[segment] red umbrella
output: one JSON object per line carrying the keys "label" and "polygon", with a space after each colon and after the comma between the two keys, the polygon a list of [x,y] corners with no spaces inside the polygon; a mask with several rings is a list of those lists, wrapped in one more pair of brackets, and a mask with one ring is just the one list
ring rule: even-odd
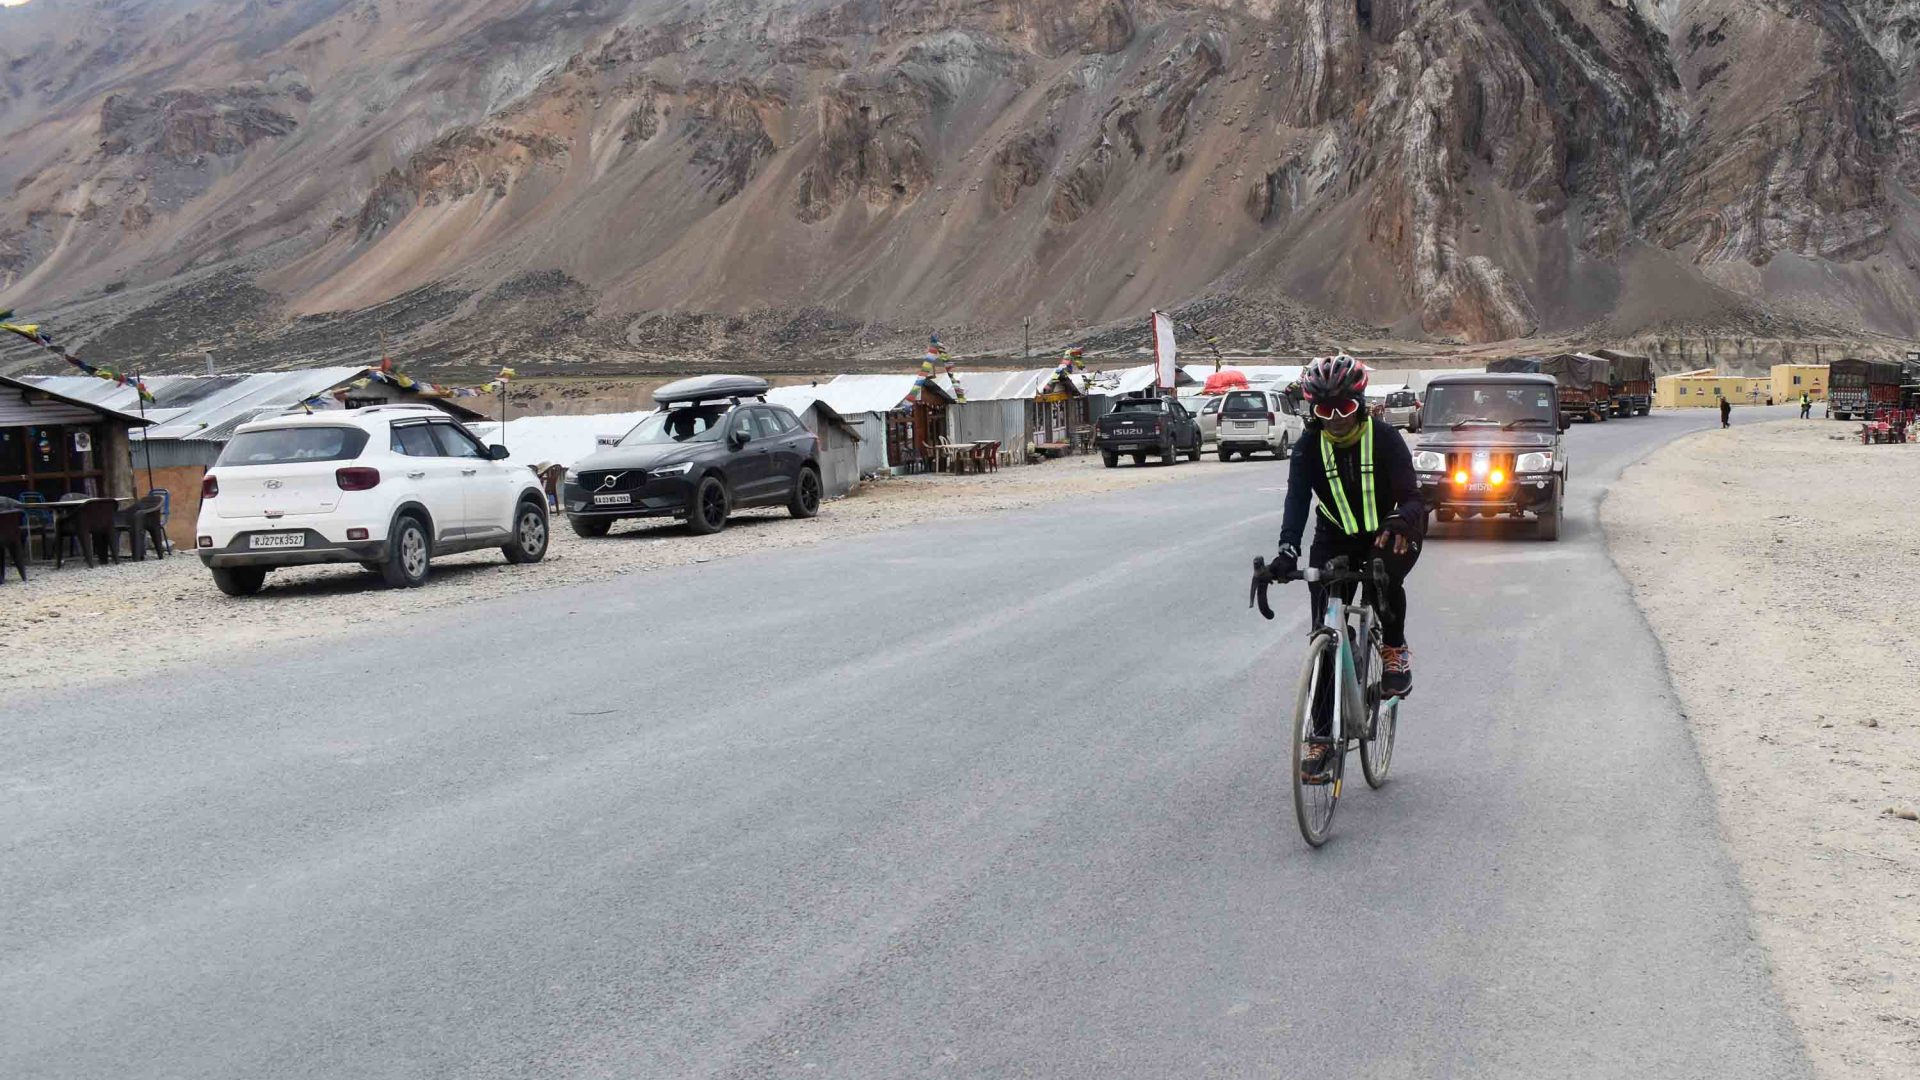
{"label": "red umbrella", "polygon": [[1224,394],[1230,390],[1247,388],[1249,383],[1245,375],[1237,369],[1225,369],[1209,375],[1205,383],[1202,393],[1206,395]]}

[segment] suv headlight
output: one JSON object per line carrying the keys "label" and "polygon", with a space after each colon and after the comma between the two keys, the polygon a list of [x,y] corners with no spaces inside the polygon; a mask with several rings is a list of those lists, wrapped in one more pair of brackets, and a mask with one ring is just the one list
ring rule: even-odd
{"label": "suv headlight", "polygon": [[691,461],[652,470],[648,474],[653,477],[685,476],[694,467]]}
{"label": "suv headlight", "polygon": [[1439,472],[1445,470],[1445,458],[1443,454],[1431,451],[1419,451],[1413,455],[1413,466],[1416,471],[1429,472]]}
{"label": "suv headlight", "polygon": [[1516,473],[1531,473],[1550,472],[1553,467],[1553,454],[1549,452],[1532,452],[1519,455],[1516,461]]}

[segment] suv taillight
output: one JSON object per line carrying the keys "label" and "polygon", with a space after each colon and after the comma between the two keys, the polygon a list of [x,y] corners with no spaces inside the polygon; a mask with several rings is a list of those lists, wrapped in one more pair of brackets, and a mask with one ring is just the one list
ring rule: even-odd
{"label": "suv taillight", "polygon": [[344,467],[336,470],[336,482],[341,491],[359,491],[373,489],[380,481],[380,475],[377,469],[368,467]]}
{"label": "suv taillight", "polygon": [[203,478],[201,497],[203,501],[217,496],[219,492],[217,477],[211,474],[207,474]]}
{"label": "suv taillight", "polygon": [[1276,417],[1273,411],[1269,410],[1266,416],[1266,422],[1270,425],[1276,424]]}

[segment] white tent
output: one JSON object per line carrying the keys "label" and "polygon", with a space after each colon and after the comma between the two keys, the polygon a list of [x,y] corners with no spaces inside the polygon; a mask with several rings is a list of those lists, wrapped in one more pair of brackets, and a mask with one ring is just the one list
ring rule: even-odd
{"label": "white tent", "polygon": [[623,437],[651,411],[586,415],[529,416],[508,420],[503,435],[499,421],[467,425],[482,441],[506,444],[513,462],[529,465],[558,464],[569,467],[595,451],[600,436]]}

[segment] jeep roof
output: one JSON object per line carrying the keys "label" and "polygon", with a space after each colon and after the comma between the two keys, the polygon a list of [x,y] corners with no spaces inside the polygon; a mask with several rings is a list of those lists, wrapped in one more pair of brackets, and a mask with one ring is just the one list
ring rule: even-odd
{"label": "jeep roof", "polygon": [[1502,373],[1494,372],[1482,373],[1460,372],[1434,376],[1427,384],[1427,389],[1452,384],[1539,385],[1557,387],[1558,383],[1552,375],[1529,373]]}

